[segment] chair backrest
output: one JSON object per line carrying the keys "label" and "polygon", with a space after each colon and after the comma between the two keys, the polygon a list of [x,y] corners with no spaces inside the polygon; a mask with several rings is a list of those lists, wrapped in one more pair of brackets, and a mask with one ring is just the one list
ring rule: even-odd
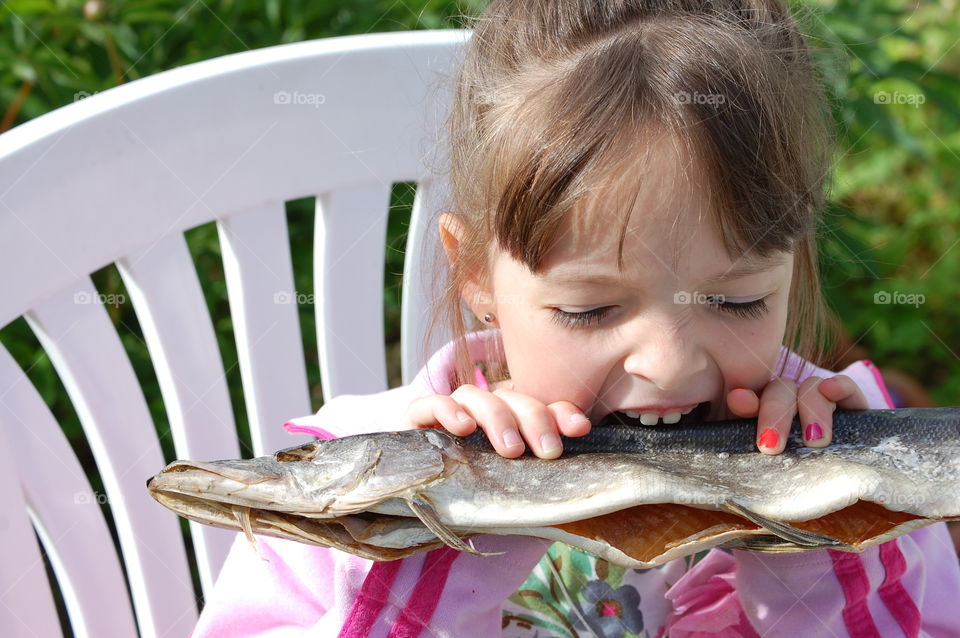
{"label": "chair backrest", "polygon": [[[191,547],[187,547],[176,517],[150,499],[143,484],[165,464],[144,393],[90,274],[115,262],[131,298],[158,378],[177,458],[239,458],[238,437],[215,332],[183,231],[216,221],[254,453],[260,455],[303,441],[281,431],[284,420],[312,412],[297,310],[286,216],[284,202],[316,195],[314,280],[323,395],[387,390],[383,321],[384,247],[391,187],[396,181],[417,183],[405,263],[402,329],[404,383],[420,368],[429,282],[417,267],[432,260],[437,243],[434,214],[447,198],[442,130],[467,31],[447,30],[352,36],[273,47],[224,57],[172,70],[100,93],[37,118],[0,136],[0,328],[23,315],[49,356],[78,415],[104,485],[119,539],[118,549],[82,468],[46,403],[7,350],[0,345],[0,533],[4,556],[0,570],[0,635],[51,636],[61,632],[41,553],[48,555],[75,636],[187,636],[197,618],[197,596],[209,591],[235,534],[190,523]],[[196,557],[202,592],[193,592],[187,554]]]}

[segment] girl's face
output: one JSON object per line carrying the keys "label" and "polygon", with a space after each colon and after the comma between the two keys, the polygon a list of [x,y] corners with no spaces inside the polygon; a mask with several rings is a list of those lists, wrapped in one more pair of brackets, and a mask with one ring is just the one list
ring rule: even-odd
{"label": "girl's face", "polygon": [[679,179],[679,162],[663,161],[645,172],[644,183],[657,185],[641,190],[632,214],[623,246],[624,269],[617,267],[619,229],[622,224],[622,198],[613,197],[617,186],[593,198],[587,213],[570,216],[580,222],[568,224],[550,251],[541,273],[535,273],[503,251],[493,251],[486,289],[501,333],[513,389],[547,404],[564,399],[577,404],[594,423],[615,410],[657,415],[668,424],[697,404],[711,402],[698,416],[712,420],[731,417],[724,399],[734,388],[762,389],[773,376],[784,336],[793,263],[790,253],[777,253],[762,259],[748,255],[731,261],[724,249],[718,229],[706,214],[707,201],[702,188]]}

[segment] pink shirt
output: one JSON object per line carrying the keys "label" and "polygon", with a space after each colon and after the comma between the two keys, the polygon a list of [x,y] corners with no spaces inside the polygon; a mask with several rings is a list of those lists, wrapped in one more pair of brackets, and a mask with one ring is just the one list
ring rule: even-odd
{"label": "pink shirt", "polygon": [[[318,636],[412,638],[416,636],[485,637],[500,635],[503,603],[524,581],[551,543],[530,537],[489,535],[474,538],[473,545],[482,552],[504,552],[501,556],[479,557],[444,548],[397,561],[376,563],[338,551],[267,537],[257,537],[265,562],[256,555],[242,534],[238,535],[194,631],[193,638],[249,636]],[[858,554],[826,550],[797,554],[775,555],[713,550],[671,586],[650,582],[651,591],[665,592],[643,610],[646,628],[668,628],[670,636],[688,638],[751,636],[759,635],[860,637],[899,636],[960,636],[960,622],[953,610],[960,602],[960,569],[946,526],[940,522]],[[342,395],[327,402],[317,414],[294,419],[283,425],[290,431],[313,432],[325,437],[393,430],[412,400],[421,396],[452,393],[448,376],[454,364],[452,343],[436,353],[411,384],[370,396]],[[872,409],[892,406],[878,371],[870,362],[860,361],[841,371],[859,385]],[[792,353],[784,376],[801,381],[808,376],[838,375],[809,365],[798,375],[801,359]],[[484,361],[486,340],[500,337],[495,329],[467,335],[474,361]],[[645,571],[650,579],[663,578],[671,569]]]}

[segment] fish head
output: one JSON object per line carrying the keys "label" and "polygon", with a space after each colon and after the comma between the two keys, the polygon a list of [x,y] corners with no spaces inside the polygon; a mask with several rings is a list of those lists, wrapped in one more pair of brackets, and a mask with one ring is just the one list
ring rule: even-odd
{"label": "fish head", "polygon": [[333,518],[359,512],[390,498],[403,498],[429,483],[446,476],[467,459],[451,435],[433,430],[404,431],[318,441],[280,451],[274,455],[241,460],[201,461],[186,460],[173,462],[146,483],[150,494],[163,505],[184,516],[220,518],[221,509],[246,508],[252,511],[286,512],[314,518]]}

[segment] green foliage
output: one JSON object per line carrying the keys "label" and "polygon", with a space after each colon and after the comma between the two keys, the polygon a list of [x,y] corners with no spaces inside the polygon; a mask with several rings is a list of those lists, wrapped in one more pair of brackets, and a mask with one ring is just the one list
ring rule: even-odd
{"label": "green foliage", "polygon": [[476,10],[476,0],[456,4],[447,0],[431,0],[415,4],[384,0],[354,0],[350,2],[227,0],[185,3],[171,0],[46,0],[11,0],[0,5],[0,23],[7,36],[0,39],[0,103],[11,105],[24,81],[34,85],[16,121],[30,119],[82,96],[168,69],[222,55],[308,39],[382,31],[458,27],[457,16]]}
{"label": "green foliage", "polygon": [[820,236],[824,289],[851,339],[858,342],[879,366],[900,368],[919,380],[941,406],[960,404],[960,311],[957,307],[956,283],[960,274],[960,183],[956,180],[960,159],[960,52],[954,47],[960,37],[960,16],[945,4],[900,0],[840,0],[806,4],[799,8],[831,97],[839,135],[832,195]]}

